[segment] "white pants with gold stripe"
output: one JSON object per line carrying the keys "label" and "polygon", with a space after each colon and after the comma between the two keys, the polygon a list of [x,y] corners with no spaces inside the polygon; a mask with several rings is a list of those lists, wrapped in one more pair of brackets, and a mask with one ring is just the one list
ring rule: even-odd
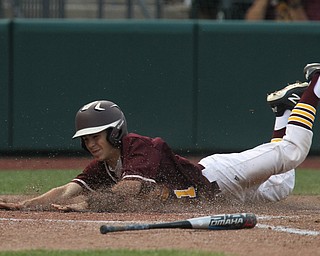
{"label": "white pants with gold stripe", "polygon": [[199,163],[204,166],[203,175],[211,182],[216,181],[220,188],[222,195],[234,198],[243,202],[268,201],[278,201],[288,196],[293,191],[295,180],[295,168],[304,161],[309,152],[311,146],[313,132],[298,126],[288,124],[286,134],[282,141],[274,143],[266,143],[252,149],[244,151],[240,153],[224,154],[215,154],[202,159]]}

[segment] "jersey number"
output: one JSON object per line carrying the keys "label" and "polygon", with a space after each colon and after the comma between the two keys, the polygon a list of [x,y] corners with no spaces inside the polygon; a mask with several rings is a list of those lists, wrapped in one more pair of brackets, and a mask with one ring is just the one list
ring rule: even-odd
{"label": "jersey number", "polygon": [[180,190],[174,190],[174,192],[177,198],[187,197],[191,198],[195,198],[196,196],[196,191],[194,187],[189,187],[188,189]]}

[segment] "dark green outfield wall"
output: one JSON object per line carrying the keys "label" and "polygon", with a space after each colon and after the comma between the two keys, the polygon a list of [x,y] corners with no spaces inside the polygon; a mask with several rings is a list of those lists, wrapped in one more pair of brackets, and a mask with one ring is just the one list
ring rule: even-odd
{"label": "dark green outfield wall", "polygon": [[[258,24],[244,23],[224,23],[220,24],[200,23],[198,33],[198,85],[199,89],[198,96],[198,134],[197,139],[200,146],[209,149],[216,145],[223,150],[234,149],[239,150],[256,145],[261,142],[269,139],[273,126],[274,118],[270,109],[265,103],[266,99],[266,94],[280,88],[290,82],[304,79],[302,69],[308,62],[320,62],[320,24],[294,24],[262,23]],[[320,149],[320,141],[316,138],[313,149]]]}
{"label": "dark green outfield wall", "polygon": [[14,70],[15,74],[14,91],[14,136],[13,147],[17,148],[62,149],[78,148],[79,144],[74,142],[70,139],[74,131],[74,116],[76,112],[83,104],[98,99],[108,99],[117,102],[126,114],[130,130],[151,135],[159,134],[171,138],[174,144],[183,147],[192,147],[193,99],[193,90],[192,86],[193,74],[193,27],[191,23],[176,24],[158,23],[122,22],[118,23],[84,22],[35,22],[17,21],[14,25]]}
{"label": "dark green outfield wall", "polygon": [[11,125],[9,122],[9,112],[11,111],[9,99],[13,100],[9,92],[10,85],[9,78],[9,68],[10,64],[9,53],[9,47],[10,43],[9,38],[9,28],[10,26],[8,21],[4,20],[0,20],[0,118],[0,134],[1,142],[0,146],[1,148],[0,150],[4,149],[8,149],[9,143],[9,134],[8,130]]}
{"label": "dark green outfield wall", "polygon": [[[266,94],[290,82],[303,79],[302,69],[306,63],[320,61],[320,24],[312,23],[298,24],[260,23],[256,24],[241,22],[218,23],[214,21],[111,21],[15,20],[11,22],[5,20],[0,22],[0,70],[1,108],[0,135],[3,142],[0,146],[0,152],[20,150],[33,151],[73,151],[79,149],[79,142],[71,140],[74,130],[74,115],[83,104],[98,99],[113,100],[121,106],[126,115],[130,131],[150,136],[161,136],[176,150],[195,152],[202,151],[222,152],[245,149],[269,140],[273,126],[273,114],[265,102]],[[316,133],[312,150],[317,153],[320,149],[319,137]]]}

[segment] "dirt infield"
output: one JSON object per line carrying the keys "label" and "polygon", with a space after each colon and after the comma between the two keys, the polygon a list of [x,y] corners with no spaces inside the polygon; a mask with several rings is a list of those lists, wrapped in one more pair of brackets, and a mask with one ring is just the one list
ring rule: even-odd
{"label": "dirt infield", "polygon": [[[245,205],[222,201],[211,205],[187,206],[161,212],[127,213],[77,213],[43,212],[0,211],[0,250],[45,249],[71,249],[78,250],[116,248],[145,249],[157,249],[164,248],[171,249],[200,250],[222,252],[234,255],[320,255],[320,196],[290,196],[287,200],[277,203],[262,205]],[[101,235],[98,228],[103,224],[153,223],[158,222],[180,220],[196,217],[224,213],[235,213],[237,212],[254,212],[258,218],[258,223],[255,228],[246,230],[222,231],[171,229],[121,232]],[[304,163],[304,168],[319,168],[318,162],[309,160]],[[0,200],[11,200],[16,201],[22,199],[22,196],[0,196]],[[28,169],[37,169],[38,164],[27,160]],[[39,169],[48,169],[48,167],[61,168],[47,160],[47,166]],[[76,164],[82,164],[89,159],[78,160]],[[20,168],[16,165],[13,169],[21,169],[24,165],[20,163]],[[0,169],[6,165],[0,160]],[[72,169],[78,169],[74,161]],[[60,164],[65,167],[71,163]]]}

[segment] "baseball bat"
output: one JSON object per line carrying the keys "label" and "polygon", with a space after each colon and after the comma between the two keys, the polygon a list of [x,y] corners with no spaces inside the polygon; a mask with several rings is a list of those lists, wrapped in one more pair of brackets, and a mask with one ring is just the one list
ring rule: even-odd
{"label": "baseball bat", "polygon": [[255,227],[257,220],[255,214],[251,213],[237,213],[235,214],[224,214],[192,218],[184,220],[171,222],[150,224],[138,224],[119,226],[112,226],[102,225],[100,228],[100,233],[103,234],[120,231],[142,230],[151,229],[170,229],[174,228],[187,229],[198,229],[219,230],[223,230],[246,229]]}

